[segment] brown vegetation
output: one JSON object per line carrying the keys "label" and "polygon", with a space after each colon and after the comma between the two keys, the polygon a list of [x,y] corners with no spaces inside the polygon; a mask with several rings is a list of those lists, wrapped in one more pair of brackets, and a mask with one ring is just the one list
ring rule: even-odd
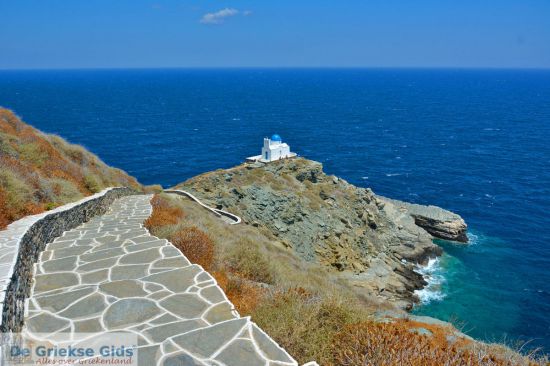
{"label": "brown vegetation", "polygon": [[436,366],[448,364],[455,365],[479,365],[478,361],[474,359],[468,351],[461,351],[453,347],[448,347],[446,343],[442,344],[425,335],[420,335],[413,332],[401,322],[393,323],[384,323],[366,322],[347,326],[335,336],[332,349],[335,363],[342,365],[415,365]]}
{"label": "brown vegetation", "polygon": [[0,108],[0,202],[2,209],[0,213],[0,230],[10,223],[26,215],[39,213],[76,200],[99,191],[110,186],[129,186],[139,190],[140,186],[136,180],[120,170],[109,167],[96,156],[87,151],[81,146],[70,144],[58,136],[45,134],[24,123],[10,110]]}
{"label": "brown vegetation", "polygon": [[266,290],[239,277],[232,274],[228,275],[224,270],[216,271],[212,273],[220,287],[224,290],[225,294],[235,307],[241,316],[250,315],[263,300],[266,295]]}
{"label": "brown vegetation", "polygon": [[214,249],[213,242],[207,234],[195,227],[180,229],[170,236],[169,240],[193,263],[200,265],[206,270],[210,270],[212,267],[214,256]]}
{"label": "brown vegetation", "polygon": [[172,225],[176,225],[185,215],[182,209],[176,206],[170,204],[168,200],[157,194],[151,199],[151,204],[153,209],[151,215],[144,223],[144,225],[153,235],[157,235],[159,230],[166,226]]}
{"label": "brown vegetation", "polygon": [[[531,361],[516,354],[515,357],[509,358],[502,354],[498,355],[491,353],[490,347],[469,347],[456,344],[450,345],[446,339],[442,339],[435,336],[422,335],[415,332],[415,325],[406,320],[399,320],[391,323],[369,322],[364,322],[347,326],[335,335],[332,345],[333,364],[346,366],[350,365],[373,365],[432,366],[449,365],[466,366],[496,366],[535,365],[540,364],[535,361]],[[445,331],[438,326],[431,326],[438,331]]]}
{"label": "brown vegetation", "polygon": [[177,248],[193,263],[198,264],[207,270],[211,270],[214,259],[214,244],[208,235],[194,226],[186,227],[180,224],[186,216],[183,210],[161,194],[155,194],[151,200],[153,210],[151,216],[145,221],[144,226],[153,234],[167,239]]}

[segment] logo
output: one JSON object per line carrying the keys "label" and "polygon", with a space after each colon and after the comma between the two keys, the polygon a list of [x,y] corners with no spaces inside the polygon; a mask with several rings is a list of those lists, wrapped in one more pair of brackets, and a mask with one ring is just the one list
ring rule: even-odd
{"label": "logo", "polygon": [[54,365],[58,366],[73,365],[124,365],[137,366],[138,351],[137,346],[137,335],[132,333],[115,332],[111,333],[75,333],[39,334],[28,335],[23,333],[11,334],[5,333],[1,334],[0,365]]}

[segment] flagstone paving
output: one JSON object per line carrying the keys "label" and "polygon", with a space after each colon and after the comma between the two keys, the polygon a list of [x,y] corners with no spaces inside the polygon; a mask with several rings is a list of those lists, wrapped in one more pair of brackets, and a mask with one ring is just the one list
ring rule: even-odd
{"label": "flagstone paving", "polygon": [[76,338],[79,333],[104,332],[130,332],[137,335],[139,348],[138,359],[140,365],[264,365],[269,366],[298,364],[247,317],[241,318],[211,275],[195,264],[190,263],[182,253],[166,240],[155,238],[141,224],[151,214],[150,196],[136,195],[121,198],[114,202],[107,214],[95,218],[49,243],[35,266],[34,281],[31,296],[28,300],[24,332],[32,337],[54,339],[56,334],[71,332]]}

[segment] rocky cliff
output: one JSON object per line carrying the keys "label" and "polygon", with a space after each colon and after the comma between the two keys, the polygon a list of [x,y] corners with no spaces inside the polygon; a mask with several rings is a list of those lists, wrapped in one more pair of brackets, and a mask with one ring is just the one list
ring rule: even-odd
{"label": "rocky cliff", "polygon": [[458,215],[454,213],[436,206],[431,205],[427,206],[409,203],[378,196],[383,201],[393,204],[402,211],[407,213],[415,220],[415,224],[423,228],[435,237],[438,238],[465,243],[468,243],[467,230],[467,226],[464,220]]}
{"label": "rocky cliff", "polygon": [[369,189],[356,187],[337,177],[324,174],[321,163],[299,158],[266,164],[244,164],[228,170],[220,170],[195,177],[175,187],[188,190],[213,205],[238,214],[247,224],[266,229],[278,240],[305,261],[320,263],[354,285],[363,288],[365,293],[396,304],[402,307],[410,307],[415,300],[412,292],[426,285],[424,279],[415,271],[416,265],[424,263],[428,258],[441,254],[441,249],[432,242],[432,236],[425,230],[417,225],[413,216],[389,200],[377,196]]}

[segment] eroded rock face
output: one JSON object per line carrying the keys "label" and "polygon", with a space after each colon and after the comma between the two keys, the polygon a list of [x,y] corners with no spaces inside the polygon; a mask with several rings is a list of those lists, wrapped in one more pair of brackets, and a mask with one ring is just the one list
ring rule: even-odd
{"label": "eroded rock face", "polygon": [[454,213],[436,206],[427,206],[409,203],[378,196],[382,200],[392,203],[400,209],[406,212],[414,219],[416,224],[424,229],[432,235],[437,238],[465,243],[468,243],[467,230],[467,226],[464,220],[458,215]]}
{"label": "eroded rock face", "polygon": [[264,164],[244,164],[231,169],[212,172],[197,176],[175,187],[187,190],[204,200],[207,204],[230,211],[242,217],[245,223],[268,230],[276,239],[292,250],[305,261],[316,262],[331,269],[357,286],[364,287],[365,292],[408,308],[414,301],[413,292],[425,286],[425,281],[414,269],[417,264],[425,263],[427,259],[442,254],[441,248],[433,243],[431,235],[415,223],[415,218],[391,202],[377,196],[369,189],[356,187],[337,177],[324,174],[320,163],[300,158]]}

